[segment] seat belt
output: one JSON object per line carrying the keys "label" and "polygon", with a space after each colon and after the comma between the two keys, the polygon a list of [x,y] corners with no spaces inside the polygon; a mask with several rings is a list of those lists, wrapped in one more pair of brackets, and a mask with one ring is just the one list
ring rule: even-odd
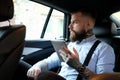
{"label": "seat belt", "polygon": [[[88,53],[88,54],[83,64],[84,66],[88,66],[89,63],[93,53],[98,45],[101,41],[99,40],[97,40],[93,45]],[[82,76],[79,74],[78,73],[77,80],[82,80]]]}

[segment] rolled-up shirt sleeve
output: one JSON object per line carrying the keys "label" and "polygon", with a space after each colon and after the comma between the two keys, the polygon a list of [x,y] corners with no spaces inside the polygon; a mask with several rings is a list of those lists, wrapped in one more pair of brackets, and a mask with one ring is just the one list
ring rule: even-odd
{"label": "rolled-up shirt sleeve", "polygon": [[46,63],[47,61],[48,69],[54,68],[61,65],[61,64],[60,60],[56,52],[53,53],[53,54],[46,59],[45,58]]}

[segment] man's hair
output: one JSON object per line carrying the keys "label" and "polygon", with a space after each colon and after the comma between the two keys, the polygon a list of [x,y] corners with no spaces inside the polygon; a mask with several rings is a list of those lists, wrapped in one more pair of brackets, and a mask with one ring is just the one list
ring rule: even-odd
{"label": "man's hair", "polygon": [[91,9],[83,8],[81,9],[73,10],[71,13],[81,12],[83,14],[89,16],[95,20],[96,20],[97,16],[97,11]]}

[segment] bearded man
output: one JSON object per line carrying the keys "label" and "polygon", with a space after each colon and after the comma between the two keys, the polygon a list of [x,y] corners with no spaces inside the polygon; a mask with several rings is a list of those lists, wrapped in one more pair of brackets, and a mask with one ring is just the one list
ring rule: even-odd
{"label": "bearded man", "polygon": [[[92,57],[91,58],[88,66],[84,66],[83,64],[86,57],[93,44],[98,40],[95,36],[93,32],[92,31],[94,27],[96,19],[95,15],[93,15],[93,14],[83,10],[79,10],[75,12],[72,12],[71,15],[71,21],[69,26],[70,36],[70,42],[67,47],[65,46],[62,47],[62,51],[60,48],[59,54],[64,58],[63,60],[65,61],[61,61],[58,56],[57,53],[54,53],[49,57],[48,58],[38,62],[34,65],[28,70],[27,75],[29,77],[31,77],[37,80],[76,80],[78,76],[79,73],[83,75],[82,77],[85,79],[86,79],[92,76],[102,73],[109,72],[113,72],[114,65],[115,59],[115,57],[114,52],[112,47],[106,43],[101,41],[93,53]],[[61,66],[61,69],[59,73],[58,74],[51,72],[47,71],[53,68],[59,66]],[[63,56],[62,53],[66,53],[67,55],[68,56]]]}

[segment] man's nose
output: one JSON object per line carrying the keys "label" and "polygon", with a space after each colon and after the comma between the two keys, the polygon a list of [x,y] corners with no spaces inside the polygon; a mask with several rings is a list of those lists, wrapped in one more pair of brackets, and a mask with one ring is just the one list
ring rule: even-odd
{"label": "man's nose", "polygon": [[69,25],[69,29],[72,29],[73,27],[71,23]]}

